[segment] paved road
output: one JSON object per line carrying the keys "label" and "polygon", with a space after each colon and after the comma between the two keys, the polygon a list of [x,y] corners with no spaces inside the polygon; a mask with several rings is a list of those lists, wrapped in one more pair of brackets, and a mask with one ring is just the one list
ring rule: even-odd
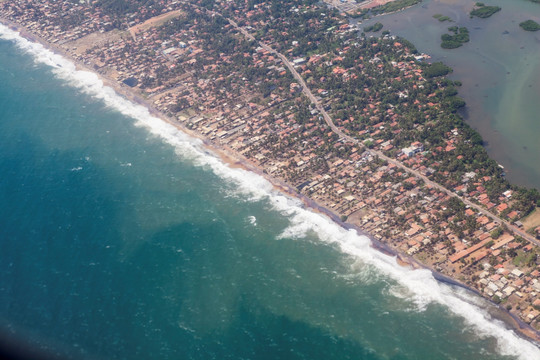
{"label": "paved road", "polygon": [[[437,183],[429,179],[424,175],[413,169],[409,168],[397,160],[389,157],[377,150],[368,150],[372,153],[392,164],[417,177],[424,181],[424,183],[445,193],[450,196],[457,198],[470,207],[488,217],[499,224],[503,224],[511,231],[515,234],[540,247],[540,242],[534,237],[484,208],[457,194]],[[279,57],[288,68],[294,77],[302,87],[303,92],[322,115],[329,128],[341,138],[358,145],[363,149],[367,149],[362,142],[346,134],[334,124],[332,119],[318,99],[311,91],[292,63],[282,54],[260,41],[257,43],[265,50]],[[220,14],[212,11],[215,14],[224,17],[232,25],[250,40],[255,41],[257,40],[245,29],[232,20],[227,18]]]}

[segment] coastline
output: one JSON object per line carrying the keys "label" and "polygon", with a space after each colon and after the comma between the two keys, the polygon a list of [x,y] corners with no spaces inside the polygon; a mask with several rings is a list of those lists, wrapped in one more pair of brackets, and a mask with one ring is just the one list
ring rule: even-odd
{"label": "coastline", "polygon": [[[218,157],[230,167],[237,168],[256,173],[269,181],[276,190],[289,196],[300,200],[305,208],[326,216],[343,228],[349,230],[354,230],[360,235],[368,237],[371,242],[371,247],[387,255],[395,257],[399,265],[413,269],[428,269],[437,281],[468,290],[477,295],[482,296],[478,291],[456,280],[446,276],[429,267],[381,242],[369,233],[355,225],[344,222],[332,211],[316,201],[300,193],[292,186],[288,184],[282,179],[270,176],[259,167],[243,156],[221,145],[211,141],[200,134],[189,129],[179,122],[156,110],[154,106],[130,88],[97,72],[74,58],[71,54],[60,46],[48,42],[20,25],[0,17],[0,22],[11,29],[16,31],[24,38],[32,42],[38,43],[48,49],[72,62],[78,70],[86,71],[97,75],[104,85],[113,89],[116,93],[129,100],[148,109],[149,113],[185,133],[189,136],[200,140],[205,148]],[[540,342],[540,333],[500,306],[490,301],[493,305],[494,312],[493,316],[502,321],[511,329],[524,338],[532,341],[538,346]]]}

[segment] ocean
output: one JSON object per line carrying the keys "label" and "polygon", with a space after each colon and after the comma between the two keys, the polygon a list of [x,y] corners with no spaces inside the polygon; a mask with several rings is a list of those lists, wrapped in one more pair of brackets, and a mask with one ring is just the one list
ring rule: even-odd
{"label": "ocean", "polygon": [[412,270],[399,266],[394,258],[372,249],[370,239],[339,227],[324,216],[305,209],[301,202],[279,193],[265,179],[244,170],[230,168],[196,141],[113,92],[91,73],[76,70],[73,64],[0,25],[0,222],[0,334],[7,339],[17,339],[28,348],[73,359],[525,359],[540,359],[540,349],[489,316],[490,304],[462,289],[437,282],[428,270]]}

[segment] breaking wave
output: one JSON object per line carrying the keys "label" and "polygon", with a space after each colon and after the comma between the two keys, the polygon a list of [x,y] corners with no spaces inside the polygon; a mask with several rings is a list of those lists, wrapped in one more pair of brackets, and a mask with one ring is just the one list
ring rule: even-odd
{"label": "breaking wave", "polygon": [[267,200],[271,206],[289,219],[290,225],[281,233],[280,238],[302,238],[314,232],[321,241],[338,247],[343,253],[372,265],[401,285],[400,289],[393,289],[391,293],[395,296],[402,296],[413,300],[417,311],[421,311],[429,304],[434,302],[445,305],[454,313],[464,318],[466,323],[481,336],[491,336],[497,339],[498,349],[503,355],[510,355],[526,360],[540,358],[540,349],[530,342],[523,339],[501,322],[494,319],[484,310],[474,304],[479,302],[478,298],[463,289],[457,289],[436,280],[428,270],[413,270],[400,266],[394,257],[382,253],[372,248],[370,239],[359,235],[353,230],[346,230],[325,216],[305,209],[300,200],[290,198],[276,191],[266,179],[254,173],[240,169],[231,168],[205,149],[201,141],[191,137],[167,122],[151,115],[148,109],[125,99],[103,83],[97,75],[88,71],[78,70],[74,63],[36,43],[26,40],[17,33],[0,23],[0,39],[14,41],[18,47],[32,56],[36,63],[47,65],[56,76],[82,92],[102,101],[108,106],[135,120],[135,125],[143,127],[175,148],[177,153],[184,158],[190,160],[196,165],[211,169],[218,176],[234,183],[239,194],[251,201]]}

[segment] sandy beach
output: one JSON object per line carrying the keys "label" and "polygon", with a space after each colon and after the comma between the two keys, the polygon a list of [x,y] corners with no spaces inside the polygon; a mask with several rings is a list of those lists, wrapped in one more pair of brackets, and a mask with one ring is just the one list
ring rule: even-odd
{"label": "sandy beach", "polygon": [[[157,111],[152,104],[126,85],[97,73],[86,65],[75,59],[71,54],[61,47],[48,42],[19,25],[0,17],[0,22],[19,32],[21,36],[33,42],[39,43],[51,51],[68,59],[75,64],[78,70],[96,73],[105,85],[113,89],[119,94],[131,101],[147,108],[152,115],[177,128],[188,135],[200,140],[206,149],[218,157],[231,168],[238,168],[258,174],[271,183],[276,190],[289,196],[301,200],[306,209],[325,215],[339,225],[348,230],[354,230],[360,235],[368,237],[371,241],[371,247],[383,253],[396,258],[397,263],[402,266],[413,269],[427,269],[433,274],[434,278],[441,282],[466,289],[481,297],[479,292],[456,280],[448,277],[428,267],[407,255],[400,253],[391,247],[379,241],[372,235],[353,224],[343,222],[337,214],[320,203],[298,192],[296,188],[287,183],[282,179],[270,176],[261,168],[243,156],[226,147],[214,142],[187,128],[177,120]],[[493,311],[489,311],[493,317],[505,322],[508,327],[523,337],[540,345],[540,333],[500,306],[493,303]]]}

